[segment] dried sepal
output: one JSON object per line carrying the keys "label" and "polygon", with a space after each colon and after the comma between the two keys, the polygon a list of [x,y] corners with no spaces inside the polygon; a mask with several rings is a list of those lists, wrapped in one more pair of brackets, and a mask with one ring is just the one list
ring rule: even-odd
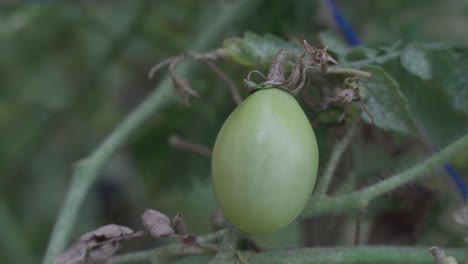
{"label": "dried sepal", "polygon": [[103,226],[95,230],[82,235],[69,249],[57,257],[54,264],[79,264],[94,263],[106,260],[107,259],[114,255],[117,250],[120,249],[120,241],[122,240],[141,235],[138,231],[137,233],[127,227],[113,224],[108,224],[110,225]]}
{"label": "dried sepal", "polygon": [[189,96],[193,96],[199,98],[200,96],[192,87],[189,81],[175,75],[175,68],[177,64],[186,59],[185,56],[179,56],[170,63],[169,68],[169,75],[172,80],[176,93],[182,98],[186,106],[190,105],[188,100]]}
{"label": "dried sepal", "polygon": [[182,213],[179,213],[175,215],[172,221],[172,227],[176,235],[181,235],[183,236],[188,234],[187,228],[185,223],[184,218]]}
{"label": "dried sepal", "polygon": [[309,55],[309,59],[305,61],[307,62],[306,63],[314,65],[315,64],[319,64],[321,67],[322,74],[325,74],[327,71],[328,63],[330,62],[334,64],[338,64],[338,63],[332,56],[328,54],[327,49],[328,51],[328,46],[327,46],[322,49],[318,49],[312,46],[305,40],[304,41],[303,40],[305,52]]}
{"label": "dried sepal", "polygon": [[253,70],[248,73],[247,77],[243,79],[243,81],[244,85],[249,92],[252,93],[257,90],[259,89],[260,85],[252,81],[252,74],[257,74],[266,80],[268,78],[259,71],[257,70]]}
{"label": "dried sepal", "polygon": [[273,85],[283,85],[285,82],[285,70],[286,72],[285,66],[289,59],[291,51],[287,49],[280,49],[282,50],[278,51],[274,58],[268,73],[267,78],[267,82]]}
{"label": "dried sepal", "polygon": [[[373,116],[371,114],[368,110],[360,93],[359,78],[360,77],[349,77],[344,80],[344,90],[338,94],[338,96],[342,103],[349,103],[357,101],[360,105],[363,111],[368,115],[370,119],[372,124],[375,124]],[[348,108],[347,108],[345,104],[345,110],[339,120],[341,122],[344,118],[347,113]]]}
{"label": "dried sepal", "polygon": [[171,76],[173,83],[175,89],[177,93],[182,98],[185,105],[188,106],[190,105],[189,102],[188,98],[191,96],[198,98],[200,98],[200,96],[192,87],[190,83],[186,80],[179,77],[173,76]]}
{"label": "dried sepal", "polygon": [[[293,91],[297,89],[299,84],[301,80],[301,70],[302,60],[305,55],[305,53],[303,53],[296,61],[293,68],[291,73],[287,80],[285,82],[284,86],[290,90]],[[302,79],[305,80],[305,76],[302,76]]]}
{"label": "dried sepal", "polygon": [[151,236],[157,239],[170,236],[174,234],[174,231],[171,225],[171,221],[168,216],[156,210],[148,209],[142,214],[141,218],[144,226]]}

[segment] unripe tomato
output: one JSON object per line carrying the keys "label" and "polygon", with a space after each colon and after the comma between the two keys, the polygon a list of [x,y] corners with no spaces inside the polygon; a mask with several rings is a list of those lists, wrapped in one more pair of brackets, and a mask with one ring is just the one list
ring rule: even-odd
{"label": "unripe tomato", "polygon": [[229,221],[245,232],[255,234],[274,232],[288,225],[300,214],[313,190],[316,178],[318,166],[318,150],[315,135],[308,119],[298,103],[289,93],[275,88],[259,90],[248,97],[227,119],[219,132],[214,147],[212,159],[212,180],[219,207]]}

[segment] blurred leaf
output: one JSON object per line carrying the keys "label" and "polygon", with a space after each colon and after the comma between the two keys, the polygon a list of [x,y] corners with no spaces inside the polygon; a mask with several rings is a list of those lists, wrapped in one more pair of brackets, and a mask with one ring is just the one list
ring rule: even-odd
{"label": "blurred leaf", "polygon": [[349,45],[343,40],[343,38],[338,35],[337,32],[330,30],[326,30],[328,31],[321,32],[319,36],[320,42],[321,42],[323,46],[329,46],[328,50],[332,52],[340,55],[341,54],[346,54],[350,49]]}
{"label": "blurred leaf", "polygon": [[419,44],[413,43],[404,48],[400,58],[402,66],[409,72],[420,78],[424,80],[430,80],[432,77],[431,63],[430,62],[426,55],[426,53]]}
{"label": "blurred leaf", "polygon": [[268,34],[261,36],[251,32],[246,32],[243,38],[231,38],[224,41],[223,46],[219,51],[222,54],[234,61],[245,66],[258,66],[268,68],[277,52],[283,48],[288,48],[294,51],[299,55],[301,52],[301,48],[297,45],[286,41],[273,35]]}
{"label": "blurred leaf", "polygon": [[359,47],[351,49],[346,55],[346,60],[349,61],[354,61],[370,59],[375,59],[378,53],[378,51],[374,49],[363,46],[359,46]]}
{"label": "blurred leaf", "polygon": [[466,53],[461,57],[459,58],[455,64],[455,69],[449,74],[444,78],[443,83],[444,88],[448,96],[452,103],[452,106],[457,110],[463,112],[468,115],[468,53]]}
{"label": "blurred leaf", "polygon": [[[368,90],[369,96],[366,103],[367,108],[373,117],[376,125],[381,128],[388,130],[393,130],[408,134],[412,133],[414,130],[414,126],[406,97],[401,92],[395,80],[384,71],[381,67],[375,66],[368,66],[361,69],[372,73],[372,79],[368,80],[363,80],[362,83]],[[365,121],[370,122],[370,120],[366,113],[362,112],[362,117]]]}

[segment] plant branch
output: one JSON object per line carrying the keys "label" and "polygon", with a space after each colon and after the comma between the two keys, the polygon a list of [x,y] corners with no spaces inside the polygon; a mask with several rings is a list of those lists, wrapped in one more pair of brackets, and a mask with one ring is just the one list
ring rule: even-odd
{"label": "plant branch", "polygon": [[325,170],[314,192],[313,191],[313,196],[321,196],[325,195],[329,187],[331,180],[336,169],[339,163],[341,157],[348,146],[358,124],[361,116],[357,115],[352,122],[343,138],[334,146],[333,150],[329,159]]}
{"label": "plant branch", "polygon": [[[318,264],[324,263],[328,264],[377,263],[382,264],[389,263],[434,264],[434,259],[428,248],[423,247],[395,246],[376,246],[372,247],[328,247],[310,248],[284,249],[261,252],[262,253],[244,252],[240,252],[249,264],[278,263],[298,263],[305,264],[309,263]],[[143,262],[147,262],[151,259],[158,259],[157,256],[167,256],[173,258],[195,255],[212,255],[214,252],[209,252],[202,249],[180,244],[173,244],[156,249],[138,252],[116,257],[107,262],[109,264],[121,264]],[[460,261],[463,257],[463,249],[443,249],[448,256],[452,256]],[[239,263],[235,259],[228,263]]]}
{"label": "plant branch", "polygon": [[[374,247],[341,247],[319,248],[310,248],[283,250],[268,251],[261,253],[251,255],[248,259],[248,264],[279,263],[298,263],[305,264],[309,263],[318,264],[352,264],[375,263],[384,264],[389,263],[427,264],[434,264],[434,259],[428,249],[423,247],[406,247],[376,246]],[[443,251],[445,251],[447,255],[452,256],[459,260],[463,257],[463,249],[448,249]]]}
{"label": "plant branch", "polygon": [[[138,128],[157,113],[165,106],[174,101],[166,96],[174,94],[171,79],[167,76],[146,100],[142,103],[119,124],[96,150],[89,156],[78,163],[73,174],[69,189],[53,230],[43,262],[45,264],[50,264],[60,252],[62,252],[67,244],[78,213],[82,203],[91,186],[112,156],[130,137]],[[260,0],[240,0],[235,2],[228,8],[223,9],[219,14],[216,19],[209,24],[192,45],[189,49],[197,51],[205,49],[218,39],[230,24],[236,19],[247,14],[246,10],[252,11],[259,4]],[[186,75],[195,69],[189,64],[185,64],[178,68],[179,75]]]}
{"label": "plant branch", "polygon": [[185,150],[199,154],[206,157],[211,157],[212,153],[211,149],[203,145],[195,143],[192,142],[182,138],[177,135],[171,135],[168,140],[170,146]]}
{"label": "plant branch", "polygon": [[[391,60],[399,57],[403,51],[403,49],[399,50],[397,50],[385,53],[385,54],[375,57],[367,59],[360,60],[352,62],[343,63],[343,65],[347,66],[348,67],[359,68],[367,65],[374,64],[383,64]],[[433,43],[429,44],[421,44],[421,48],[427,50],[438,50],[443,48],[447,48],[456,47],[460,44],[454,43]]]}
{"label": "plant branch", "polygon": [[236,254],[237,248],[237,244],[242,233],[237,227],[231,225],[227,228],[220,245],[217,253],[213,259],[208,264],[223,264],[232,262],[236,262],[237,257]]}
{"label": "plant branch", "polygon": [[361,77],[368,79],[369,79],[373,76],[368,72],[349,68],[345,68],[334,66],[330,66],[329,68],[328,66],[326,73],[324,74],[346,74],[353,75]]}
{"label": "plant branch", "polygon": [[434,169],[442,165],[456,155],[467,149],[468,149],[468,133],[446,147],[441,151],[435,154],[431,157],[406,170],[387,179],[358,191],[336,197],[330,197],[324,196],[320,197],[314,196],[310,199],[306,207],[302,213],[302,217],[310,217],[333,213],[338,213],[342,211],[356,209],[362,209],[366,207],[370,201],[379,196],[427,175]]}
{"label": "plant branch", "polygon": [[227,230],[223,229],[203,236],[198,237],[197,240],[198,245],[196,244],[187,245],[182,243],[172,244],[161,247],[154,249],[131,253],[115,257],[111,259],[106,263],[111,264],[117,264],[132,263],[148,261],[150,259],[157,259],[161,258],[166,259],[191,255],[214,255],[217,251],[213,251],[213,247],[204,247],[204,245],[211,245],[220,241],[225,234]]}
{"label": "plant branch", "polygon": [[240,105],[243,101],[238,90],[238,89],[233,81],[220,69],[212,62],[204,59],[204,63],[208,65],[218,76],[226,82],[231,93],[231,95],[234,101],[237,105]]}

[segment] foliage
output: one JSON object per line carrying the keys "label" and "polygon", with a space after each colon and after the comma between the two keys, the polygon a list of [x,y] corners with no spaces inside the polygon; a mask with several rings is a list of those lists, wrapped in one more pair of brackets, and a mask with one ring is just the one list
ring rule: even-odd
{"label": "foliage", "polygon": [[[338,2],[367,45],[353,48],[346,44],[330,19],[329,11],[318,1],[142,1],[110,5],[99,3],[89,4],[53,3],[41,5],[12,5],[0,10],[0,65],[2,72],[0,95],[0,223],[4,236],[0,245],[0,261],[7,263],[36,263],[43,257],[61,204],[65,200],[60,230],[50,258],[90,230],[112,223],[139,229],[138,217],[146,208],[154,208],[171,216],[183,211],[189,234],[210,233],[209,214],[216,206],[211,187],[209,160],[202,156],[170,146],[167,139],[173,134],[208,147],[212,146],[219,127],[235,106],[224,81],[200,60],[179,62],[173,73],[190,83],[202,99],[189,98],[190,108],[184,107],[175,93],[167,71],[163,70],[147,81],[146,74],[154,63],[187,52],[219,56],[212,60],[239,88],[244,99],[249,93],[240,86],[250,70],[258,70],[265,74],[279,48],[292,49],[293,55],[287,66],[288,73],[303,50],[303,38],[319,48],[329,45],[328,52],[340,65],[327,65],[331,73],[312,72],[298,100],[311,119],[320,148],[319,193],[313,196],[303,214],[307,221],[298,221],[287,230],[265,237],[240,238],[241,249],[258,250],[255,246],[271,247],[353,245],[356,218],[360,219],[360,241],[370,247],[326,249],[312,248],[255,253],[243,250],[233,255],[229,248],[238,237],[232,234],[219,243],[219,237],[201,236],[199,241],[220,244],[220,258],[258,263],[275,259],[301,262],[313,256],[316,261],[332,261],[339,254],[360,263],[360,255],[380,263],[412,261],[431,262],[433,258],[421,245],[460,248],[446,253],[461,258],[465,232],[452,219],[453,210],[462,206],[459,193],[442,170],[432,171],[450,160],[462,176],[468,173],[466,134],[468,130],[468,36],[465,29],[467,4],[459,1],[384,1]],[[164,242],[157,242],[154,257],[175,259],[184,254],[213,254],[213,250],[182,242],[160,247]],[[356,86],[347,86],[353,70],[370,72],[372,79],[360,77]],[[372,245],[400,245],[384,248],[384,256]],[[351,98],[340,97],[345,90],[354,91]],[[441,151],[427,159],[433,147],[440,147]],[[349,69],[335,75],[335,69]]]}

